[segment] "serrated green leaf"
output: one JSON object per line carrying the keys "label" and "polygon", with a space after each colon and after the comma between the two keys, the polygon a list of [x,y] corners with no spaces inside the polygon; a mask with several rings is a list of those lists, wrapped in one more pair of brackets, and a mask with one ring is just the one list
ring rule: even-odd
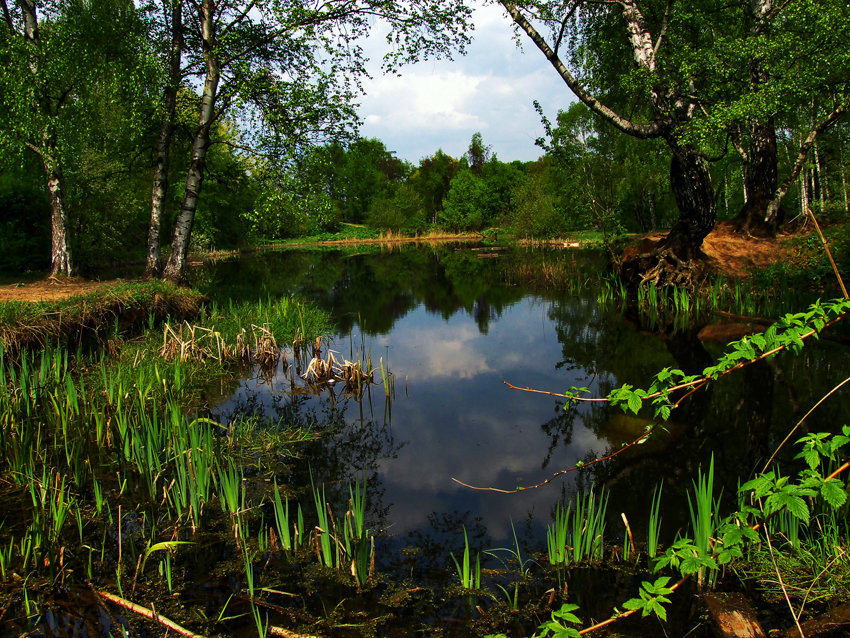
{"label": "serrated green leaf", "polygon": [[634,611],[635,610],[644,608],[644,600],[637,598],[633,598],[628,600],[623,603],[623,607],[628,610]]}
{"label": "serrated green leaf", "polygon": [[700,560],[695,556],[690,556],[685,558],[682,562],[680,566],[680,570],[684,576],[685,575],[695,573],[703,566]]}
{"label": "serrated green leaf", "polygon": [[825,501],[833,508],[836,509],[842,506],[847,500],[847,494],[840,480],[833,478],[824,482],[821,487],[820,492]]}

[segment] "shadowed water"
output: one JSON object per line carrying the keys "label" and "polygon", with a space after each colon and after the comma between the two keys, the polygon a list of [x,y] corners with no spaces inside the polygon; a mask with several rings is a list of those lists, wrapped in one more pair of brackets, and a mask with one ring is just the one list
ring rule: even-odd
{"label": "shadowed water", "polygon": [[[825,342],[796,357],[784,357],[751,367],[693,396],[673,415],[667,431],[611,460],[559,478],[540,489],[511,494],[470,489],[455,481],[507,490],[540,483],[561,469],[613,452],[642,434],[652,413],[634,417],[599,402],[566,408],[558,397],[509,389],[503,382],[558,393],[572,386],[589,388],[589,396],[602,396],[624,382],[647,387],[652,375],[666,365],[697,373],[723,351],[722,344],[705,343],[695,337],[702,324],[683,330],[646,328],[611,304],[599,304],[594,281],[603,268],[598,255],[509,249],[485,258],[479,250],[420,248],[393,252],[292,251],[262,254],[219,263],[197,274],[197,284],[218,299],[298,294],[331,311],[337,330],[330,340],[336,358],[381,360],[394,377],[394,391],[388,400],[380,381],[357,399],[336,386],[315,395],[292,389],[290,375],[281,367],[272,378],[251,375],[223,400],[212,415],[224,423],[248,413],[322,429],[328,435],[304,445],[288,479],[309,485],[308,468],[343,500],[348,481],[361,474],[369,477],[371,529],[381,529],[380,543],[398,548],[411,545],[433,549],[435,557],[462,544],[462,526],[469,528],[473,544],[484,549],[513,544],[511,522],[530,547],[542,548],[554,504],[583,485],[602,484],[611,490],[609,534],[622,539],[620,512],[626,513],[640,539],[654,485],[664,479],[666,536],[682,527],[685,494],[698,467],[714,455],[718,474],[728,496],[734,493],[738,477],[749,475],[793,424],[849,366],[845,347]],[[847,399],[829,403],[809,420],[809,428],[835,429]],[[556,266],[570,277],[572,285],[542,286],[527,273]]]}

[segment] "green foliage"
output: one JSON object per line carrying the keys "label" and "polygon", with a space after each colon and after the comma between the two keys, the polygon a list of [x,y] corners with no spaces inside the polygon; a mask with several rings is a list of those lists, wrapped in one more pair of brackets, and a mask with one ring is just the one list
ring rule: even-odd
{"label": "green foliage", "polygon": [[459,169],[459,163],[440,149],[433,156],[422,159],[417,170],[410,176],[410,182],[419,193],[424,204],[427,217],[430,222],[436,222],[439,214],[443,207],[445,197],[449,191],[451,182]]}
{"label": "green foliage", "polygon": [[662,605],[672,602],[666,597],[674,591],[666,586],[671,581],[669,577],[662,576],[658,578],[652,583],[643,580],[639,593],[639,598],[634,598],[630,599],[623,604],[624,609],[635,611],[640,610],[643,617],[654,614],[664,621],[667,620],[666,608]]}
{"label": "green foliage", "polygon": [[568,625],[580,624],[581,621],[573,612],[578,609],[578,605],[563,603],[560,609],[552,611],[550,620],[543,623],[538,627],[539,633],[535,633],[535,638],[578,638],[580,635],[577,629]]}
{"label": "green foliage", "polygon": [[560,236],[570,229],[570,225],[561,208],[556,194],[554,176],[547,161],[543,161],[529,171],[526,177],[518,182],[513,193],[514,208],[511,217],[511,223],[517,235],[543,238]]}
{"label": "green foliage", "polygon": [[367,224],[371,227],[414,235],[423,232],[427,225],[425,217],[425,210],[419,193],[409,184],[401,184],[393,190],[375,198],[367,215]]}
{"label": "green foliage", "polygon": [[481,228],[484,223],[484,215],[486,192],[486,186],[483,180],[470,170],[462,170],[451,180],[450,189],[443,203],[443,209],[438,216],[439,223],[450,230],[457,231],[475,230]]}
{"label": "green foliage", "polygon": [[255,235],[267,239],[281,239],[335,231],[339,227],[340,217],[335,203],[324,193],[313,190],[308,186],[299,192],[299,185],[290,182],[291,189],[281,186],[263,193],[253,208],[243,213],[245,219]]}

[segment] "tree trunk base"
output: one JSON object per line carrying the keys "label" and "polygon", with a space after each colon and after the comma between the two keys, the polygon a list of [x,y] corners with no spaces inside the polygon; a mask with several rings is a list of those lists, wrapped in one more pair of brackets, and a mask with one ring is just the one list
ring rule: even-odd
{"label": "tree trunk base", "polygon": [[704,261],[706,256],[696,247],[680,245],[668,235],[651,249],[624,260],[619,268],[619,275],[630,291],[635,291],[639,288],[654,285],[656,289],[667,287],[683,288],[692,291],[696,289],[704,275]]}
{"label": "tree trunk base", "polygon": [[743,234],[748,237],[775,237],[784,222],[785,216],[784,210],[780,207],[779,213],[768,221],[764,220],[768,202],[764,200],[760,203],[752,199],[746,203],[734,221],[736,229],[739,233]]}

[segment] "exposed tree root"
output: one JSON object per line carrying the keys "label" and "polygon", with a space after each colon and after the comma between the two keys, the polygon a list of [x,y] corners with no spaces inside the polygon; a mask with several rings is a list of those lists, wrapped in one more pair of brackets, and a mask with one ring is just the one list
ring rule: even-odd
{"label": "exposed tree root", "polygon": [[654,284],[657,289],[668,287],[682,288],[692,291],[696,289],[704,274],[703,260],[697,255],[684,259],[679,257],[673,247],[661,245],[654,250],[640,254],[624,261],[620,268],[620,276],[627,284],[630,289],[634,290]]}

